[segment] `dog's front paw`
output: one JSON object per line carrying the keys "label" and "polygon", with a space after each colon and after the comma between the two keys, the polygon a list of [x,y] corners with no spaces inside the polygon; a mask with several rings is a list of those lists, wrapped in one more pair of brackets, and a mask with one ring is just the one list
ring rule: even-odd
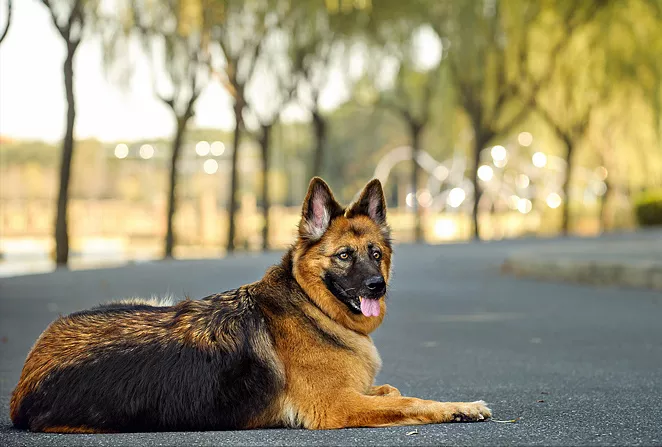
{"label": "dog's front paw", "polygon": [[480,400],[481,401],[469,402],[463,402],[455,403],[454,406],[451,417],[451,422],[469,422],[484,421],[488,419],[492,416],[492,413],[484,401]]}

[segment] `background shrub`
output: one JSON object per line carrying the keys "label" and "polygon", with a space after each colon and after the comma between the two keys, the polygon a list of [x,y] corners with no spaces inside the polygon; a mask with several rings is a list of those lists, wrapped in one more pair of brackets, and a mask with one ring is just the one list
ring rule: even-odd
{"label": "background shrub", "polygon": [[649,226],[662,225],[662,189],[658,189],[654,190],[650,190],[643,193],[635,198],[635,210],[638,222],[640,226]]}

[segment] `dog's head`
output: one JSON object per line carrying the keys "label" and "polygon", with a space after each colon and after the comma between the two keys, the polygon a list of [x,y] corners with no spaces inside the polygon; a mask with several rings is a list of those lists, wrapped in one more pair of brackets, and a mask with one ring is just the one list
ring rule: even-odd
{"label": "dog's head", "polygon": [[366,185],[357,201],[345,209],[335,200],[329,187],[321,178],[312,178],[303,206],[298,239],[293,250],[293,272],[296,280],[313,301],[329,316],[341,324],[353,330],[366,334],[374,330],[382,322],[386,309],[384,299],[390,274],[392,250],[390,240],[390,231],[386,221],[386,206],[380,181],[374,179]]}

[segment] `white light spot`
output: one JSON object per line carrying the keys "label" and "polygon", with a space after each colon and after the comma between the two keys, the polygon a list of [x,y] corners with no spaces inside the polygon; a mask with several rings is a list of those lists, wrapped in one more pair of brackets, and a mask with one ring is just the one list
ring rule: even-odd
{"label": "white light spot", "polygon": [[601,167],[596,168],[596,175],[597,175],[599,179],[604,181],[607,177],[608,176],[608,172],[606,168],[603,166],[599,166]]}
{"label": "white light spot", "polygon": [[223,154],[225,150],[225,146],[223,142],[217,141],[216,141],[212,143],[210,147],[210,151],[213,156],[219,156]]}
{"label": "white light spot", "polygon": [[492,148],[491,153],[492,158],[496,161],[505,161],[507,157],[507,151],[504,146],[498,145],[497,145]]}
{"label": "white light spot", "polygon": [[448,195],[447,202],[451,207],[456,208],[460,206],[465,199],[466,195],[464,190],[460,188],[453,188]]}
{"label": "white light spot", "polygon": [[[413,33],[413,46],[411,55],[410,55],[416,69],[422,71],[427,71],[436,67],[439,63],[443,55],[443,45],[441,40],[433,29],[428,25],[417,28]],[[355,0],[355,3],[362,3]]]}
{"label": "white light spot", "polygon": [[517,178],[516,183],[517,187],[523,189],[527,188],[530,184],[530,180],[528,176],[524,174],[520,174]]}
{"label": "white light spot", "polygon": [[207,159],[203,164],[203,168],[205,173],[209,174],[213,174],[217,172],[218,168],[218,163],[216,160],[212,159]]}
{"label": "white light spot", "polygon": [[432,203],[433,199],[431,193],[426,189],[421,189],[417,194],[418,201],[421,206],[425,207],[429,207]]}
{"label": "white light spot", "polygon": [[205,156],[209,154],[210,150],[210,144],[206,141],[201,141],[196,144],[196,149],[195,147],[196,153],[200,156]]}
{"label": "white light spot", "polygon": [[438,165],[434,170],[434,175],[438,180],[443,181],[448,177],[449,171],[444,165]]}
{"label": "white light spot", "polygon": [[533,154],[532,158],[532,162],[536,167],[541,168],[547,165],[547,157],[544,153],[540,152],[537,152]]}
{"label": "white light spot", "polygon": [[493,177],[493,170],[490,166],[484,165],[483,165],[478,168],[477,174],[480,179],[486,182],[490,181]]}
{"label": "white light spot", "polygon": [[533,141],[533,137],[531,133],[529,132],[521,132],[518,136],[518,141],[520,145],[527,147],[531,145]]}
{"label": "white light spot", "polygon": [[603,196],[607,191],[607,186],[605,182],[601,181],[596,183],[595,183],[592,188],[593,192],[598,196]]}
{"label": "white light spot", "polygon": [[154,153],[155,152],[153,147],[149,144],[145,144],[140,147],[139,152],[140,157],[144,159],[149,159],[153,157]]}
{"label": "white light spot", "polygon": [[436,236],[440,239],[452,239],[455,235],[457,231],[457,226],[454,220],[441,218],[436,221],[434,227],[434,232]]}
{"label": "white light spot", "polygon": [[562,200],[559,194],[555,193],[550,193],[552,194],[549,194],[546,200],[547,205],[551,208],[554,209],[558,208],[561,204]]}
{"label": "white light spot", "polygon": [[414,193],[408,193],[405,200],[408,207],[413,207],[414,203],[414,199],[415,195]]}
{"label": "white light spot", "polygon": [[117,158],[122,159],[126,158],[128,156],[129,150],[128,146],[125,144],[119,144],[115,147],[114,154]]}
{"label": "white light spot", "polygon": [[532,203],[529,199],[525,199],[523,198],[518,200],[517,210],[523,214],[528,214],[532,209]]}
{"label": "white light spot", "polygon": [[517,195],[510,195],[508,199],[508,204],[510,208],[514,210],[518,208],[518,206],[520,199]]}
{"label": "white light spot", "polygon": [[496,167],[501,168],[505,167],[507,163],[507,158],[506,158],[502,160],[494,160],[493,162]]}

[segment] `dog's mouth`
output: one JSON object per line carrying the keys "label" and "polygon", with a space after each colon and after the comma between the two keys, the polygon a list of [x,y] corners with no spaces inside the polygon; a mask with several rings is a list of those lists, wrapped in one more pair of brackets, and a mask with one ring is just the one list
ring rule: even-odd
{"label": "dog's mouth", "polygon": [[369,298],[359,297],[360,303],[360,309],[364,316],[373,317],[378,317],[381,311],[380,306],[379,299],[373,299]]}
{"label": "dog's mouth", "polygon": [[379,300],[381,298],[368,298],[363,296],[350,294],[350,290],[345,289],[336,281],[327,277],[325,280],[327,287],[333,294],[349,308],[352,313],[357,314],[362,314],[367,317],[376,317],[380,315],[381,310]]}
{"label": "dog's mouth", "polygon": [[379,316],[381,311],[380,306],[379,299],[375,299],[358,296],[359,297],[348,297],[343,300],[353,313],[362,314],[367,317],[375,317]]}

